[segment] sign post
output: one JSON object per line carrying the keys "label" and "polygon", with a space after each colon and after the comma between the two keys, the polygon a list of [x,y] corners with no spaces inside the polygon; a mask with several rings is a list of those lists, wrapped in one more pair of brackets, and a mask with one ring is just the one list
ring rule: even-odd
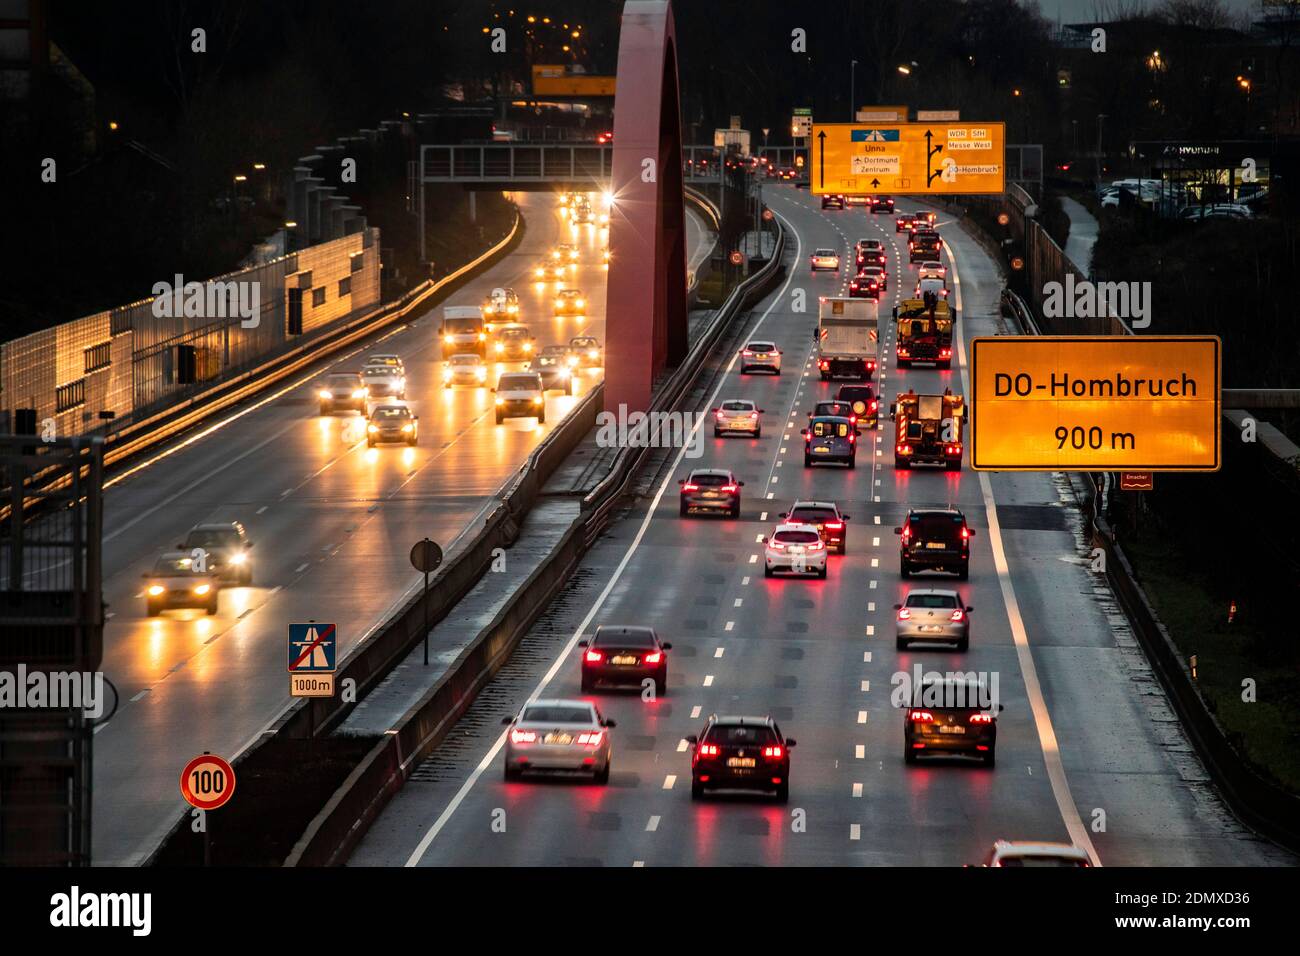
{"label": "sign post", "polygon": [[873,122],[812,125],[810,187],[813,194],[869,194],[877,192],[920,195],[989,194],[1005,192],[1005,124],[1000,122],[937,123]]}
{"label": "sign post", "polygon": [[1221,451],[1221,343],[1217,336],[1142,336],[1012,336],[973,339],[971,350],[971,464],[975,470],[1008,471],[1169,472],[1218,471]]}
{"label": "sign post", "polygon": [[336,657],[337,641],[335,624],[307,623],[288,625],[288,670],[290,674],[291,695],[297,697],[332,697],[334,693],[334,673],[336,669]]}
{"label": "sign post", "polygon": [[[183,798],[192,806],[205,812],[217,809],[226,804],[232,797],[236,786],[236,776],[232,766],[224,759],[206,752],[187,763],[180,775],[180,788]],[[211,866],[210,821],[205,820],[203,828],[203,845],[204,867]]]}
{"label": "sign post", "polygon": [[424,626],[423,653],[425,666],[429,664],[428,648],[429,621],[428,598],[429,576],[441,563],[444,557],[441,548],[434,542],[426,537],[414,545],[410,553],[410,561],[415,568],[423,573],[423,595],[422,602]]}

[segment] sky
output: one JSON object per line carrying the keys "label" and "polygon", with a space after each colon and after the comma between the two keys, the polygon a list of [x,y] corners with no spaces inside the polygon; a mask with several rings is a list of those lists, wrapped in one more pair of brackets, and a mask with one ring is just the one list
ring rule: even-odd
{"label": "sky", "polygon": [[[1055,24],[1059,15],[1062,23],[1091,21],[1096,18],[1095,12],[1098,8],[1107,6],[1107,0],[1038,0],[1038,4],[1044,17]],[[1234,15],[1242,13],[1257,13],[1260,5],[1258,0],[1225,0],[1225,6]],[[1147,8],[1154,8],[1158,4],[1158,0],[1147,0],[1146,4]],[[1125,6],[1135,3],[1137,0],[1120,0]],[[1032,5],[1035,0],[1023,0],[1028,5]]]}

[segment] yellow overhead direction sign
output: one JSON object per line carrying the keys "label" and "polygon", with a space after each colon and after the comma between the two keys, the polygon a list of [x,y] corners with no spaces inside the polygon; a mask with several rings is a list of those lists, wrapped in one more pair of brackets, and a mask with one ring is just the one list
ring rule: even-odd
{"label": "yellow overhead direction sign", "polygon": [[973,339],[971,355],[971,462],[974,470],[1015,471],[1217,471],[1220,466],[1221,404],[1221,343],[1217,336],[1012,336]]}
{"label": "yellow overhead direction sign", "polygon": [[881,192],[896,194],[967,194],[1000,193],[1005,191],[1005,124],[998,122],[911,123],[867,123],[813,124],[810,151],[810,183],[813,194],[867,194]]}

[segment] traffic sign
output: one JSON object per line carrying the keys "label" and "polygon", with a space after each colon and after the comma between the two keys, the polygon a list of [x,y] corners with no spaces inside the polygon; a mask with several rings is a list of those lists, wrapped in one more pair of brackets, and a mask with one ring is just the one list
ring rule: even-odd
{"label": "traffic sign", "polygon": [[1217,336],[1010,336],[973,339],[971,353],[971,464],[975,470],[1070,471],[1216,471],[1220,468],[1221,402],[1221,343]]}
{"label": "traffic sign", "polygon": [[855,120],[859,123],[874,122],[897,123],[906,123],[908,119],[908,106],[868,106],[860,108],[855,111]]}
{"label": "traffic sign", "polygon": [[735,250],[730,253],[729,258],[730,262],[734,265],[740,265],[743,261],[743,255],[739,250]]}
{"label": "traffic sign", "polygon": [[1154,489],[1154,474],[1150,472],[1121,472],[1120,477],[1120,490],[1125,491],[1149,491]]}
{"label": "traffic sign", "polygon": [[290,673],[305,674],[332,673],[336,668],[336,651],[337,647],[336,628],[334,624],[312,623],[288,625],[288,669]]}
{"label": "traffic sign", "polygon": [[960,120],[960,112],[957,110],[918,110],[916,120],[918,123],[927,122],[956,122]]}
{"label": "traffic sign", "polygon": [[810,183],[813,194],[868,194],[878,192],[925,195],[1002,193],[1005,189],[1005,124],[998,122],[976,123],[872,123],[813,124],[811,140]]}
{"label": "traffic sign", "polygon": [[426,538],[417,542],[412,548],[410,554],[410,561],[416,570],[426,573],[431,573],[440,565],[443,559],[443,553],[440,547],[430,539]]}
{"label": "traffic sign", "polygon": [[290,692],[292,697],[333,697],[335,692],[335,675],[331,673],[302,673],[292,672],[290,676]]}
{"label": "traffic sign", "polygon": [[791,128],[791,135],[795,138],[809,137],[811,131],[812,121],[811,115],[802,115],[796,112],[792,117]]}
{"label": "traffic sign", "polygon": [[235,790],[236,776],[230,764],[222,758],[206,753],[193,759],[187,763],[180,776],[180,789],[185,800],[195,808],[207,811],[219,808],[231,799]]}

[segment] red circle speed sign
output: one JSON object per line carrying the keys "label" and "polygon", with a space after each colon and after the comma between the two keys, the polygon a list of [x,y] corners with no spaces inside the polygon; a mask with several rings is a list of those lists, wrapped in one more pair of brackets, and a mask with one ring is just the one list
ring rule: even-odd
{"label": "red circle speed sign", "polygon": [[741,264],[743,260],[743,256],[741,252],[737,250],[732,252],[729,257],[730,261],[733,265],[737,265]]}
{"label": "red circle speed sign", "polygon": [[187,802],[196,808],[204,810],[212,810],[223,806],[233,795],[236,783],[236,776],[230,764],[222,758],[209,754],[204,754],[191,760],[183,770],[180,779],[181,794]]}

